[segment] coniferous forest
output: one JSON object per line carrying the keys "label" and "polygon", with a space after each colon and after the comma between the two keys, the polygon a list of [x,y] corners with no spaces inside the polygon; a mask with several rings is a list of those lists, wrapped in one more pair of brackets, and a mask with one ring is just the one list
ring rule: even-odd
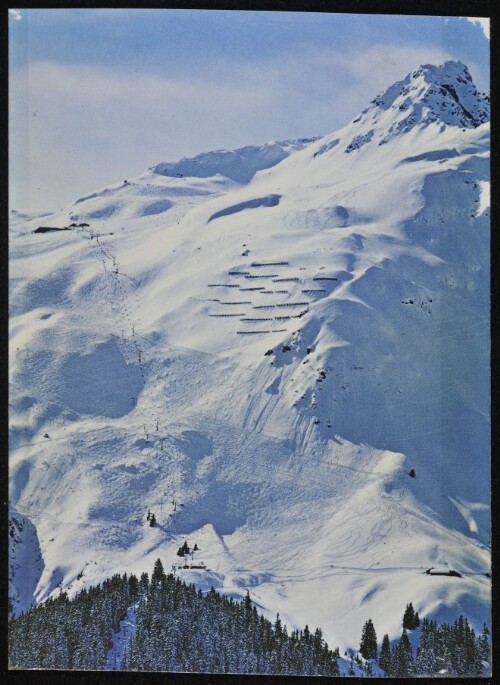
{"label": "coniferous forest", "polygon": [[[9,667],[20,669],[102,670],[109,667],[109,653],[113,646],[113,637],[132,606],[134,628],[128,638],[119,667],[127,671],[150,671],[316,675],[340,676],[338,648],[332,651],[325,642],[320,628],[288,632],[278,615],[274,623],[259,615],[248,594],[242,602],[220,595],[213,588],[205,594],[171,574],[166,574],[158,558],[151,576],[115,575],[101,584],[81,591],[71,600],[65,592],[22,614],[9,620]],[[362,629],[359,653],[352,659],[348,674],[354,675],[353,662],[368,675],[379,673],[399,677],[418,675],[482,675],[490,662],[489,632],[486,628],[477,636],[465,617],[460,616],[453,625],[439,624],[426,618],[421,622],[410,603],[404,612],[402,637],[391,646],[388,635],[384,635],[379,650],[375,627],[369,618]],[[407,633],[419,628],[419,644],[413,649]]]}

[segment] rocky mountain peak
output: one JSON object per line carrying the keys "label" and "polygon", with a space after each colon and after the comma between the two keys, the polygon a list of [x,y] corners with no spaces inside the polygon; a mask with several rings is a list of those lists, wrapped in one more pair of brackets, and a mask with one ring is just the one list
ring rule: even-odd
{"label": "rocky mountain peak", "polygon": [[[375,97],[370,104],[352,123],[368,124],[373,132],[370,138],[378,139],[379,144],[387,143],[392,137],[408,132],[417,126],[426,126],[432,123],[439,123],[464,128],[476,128],[490,119],[489,96],[478,91],[466,66],[458,61],[448,61],[439,66],[429,64],[422,65]],[[376,123],[380,130],[378,136],[374,136]]]}

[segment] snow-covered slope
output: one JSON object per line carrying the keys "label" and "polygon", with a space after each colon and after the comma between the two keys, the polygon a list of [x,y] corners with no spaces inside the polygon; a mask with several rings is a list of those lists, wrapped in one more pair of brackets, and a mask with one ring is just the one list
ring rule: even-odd
{"label": "snow-covered slope", "polygon": [[[292,626],[320,625],[329,644],[357,648],[362,624],[371,616],[378,632],[398,635],[403,611],[410,600],[420,615],[450,620],[463,611],[479,629],[489,618],[490,593],[489,568],[489,152],[488,101],[475,90],[465,65],[449,62],[441,67],[423,66],[378,97],[359,117],[338,132],[306,145],[269,168],[267,152],[252,155],[247,176],[243,153],[205,156],[197,176],[194,162],[157,165],[142,175],[75,202],[43,225],[89,224],[69,231],[33,234],[38,222],[11,225],[11,394],[11,504],[32,527],[43,561],[35,590],[16,571],[14,580],[19,608],[44,599],[60,585],[74,590],[118,570],[147,571],[159,555],[167,568],[179,561],[175,551],[187,538],[210,570],[179,571],[197,584],[241,596],[248,590],[257,605]],[[428,567],[459,570],[462,578],[426,575]],[[149,507],[159,524],[151,528],[145,518]]]}
{"label": "snow-covered slope", "polygon": [[291,154],[314,142],[318,138],[302,138],[304,139],[290,140],[277,142],[273,141],[261,146],[246,146],[232,151],[222,150],[203,153],[193,158],[185,158],[173,163],[161,163],[151,168],[155,173],[170,177],[192,177],[207,178],[212,176],[221,175],[240,183],[246,183],[250,181],[257,171],[273,167]]}

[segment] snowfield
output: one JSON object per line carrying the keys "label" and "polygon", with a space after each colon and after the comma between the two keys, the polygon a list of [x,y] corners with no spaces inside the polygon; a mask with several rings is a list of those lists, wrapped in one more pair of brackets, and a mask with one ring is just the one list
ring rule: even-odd
{"label": "snowfield", "polygon": [[[11,605],[16,613],[64,588],[72,593],[117,571],[150,572],[158,556],[169,571],[184,540],[199,547],[193,563],[202,559],[210,570],[179,570],[183,579],[242,598],[248,589],[258,608],[273,618],[278,611],[287,627],[320,626],[329,645],[357,649],[363,624],[370,616],[379,636],[399,637],[404,606],[410,601],[421,616],[453,621],[462,611],[477,630],[490,621],[490,572],[489,303],[489,102],[476,91],[464,64],[448,62],[441,67],[423,66],[376,98],[353,122],[326,138],[280,143],[156,165],[142,174],[78,200],[58,215],[32,218],[12,211],[10,231],[10,424]],[[458,571],[462,578],[426,575],[429,568]],[[63,228],[73,223],[71,230],[33,234],[38,225]],[[156,515],[156,528],[145,521],[148,508]]]}

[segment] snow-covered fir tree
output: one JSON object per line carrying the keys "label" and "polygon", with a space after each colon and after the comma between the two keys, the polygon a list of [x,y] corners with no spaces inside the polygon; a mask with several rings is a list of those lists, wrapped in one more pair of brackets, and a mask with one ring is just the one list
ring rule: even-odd
{"label": "snow-covered fir tree", "polygon": [[365,659],[377,659],[377,638],[374,626],[372,620],[368,618],[363,628],[359,651]]}

